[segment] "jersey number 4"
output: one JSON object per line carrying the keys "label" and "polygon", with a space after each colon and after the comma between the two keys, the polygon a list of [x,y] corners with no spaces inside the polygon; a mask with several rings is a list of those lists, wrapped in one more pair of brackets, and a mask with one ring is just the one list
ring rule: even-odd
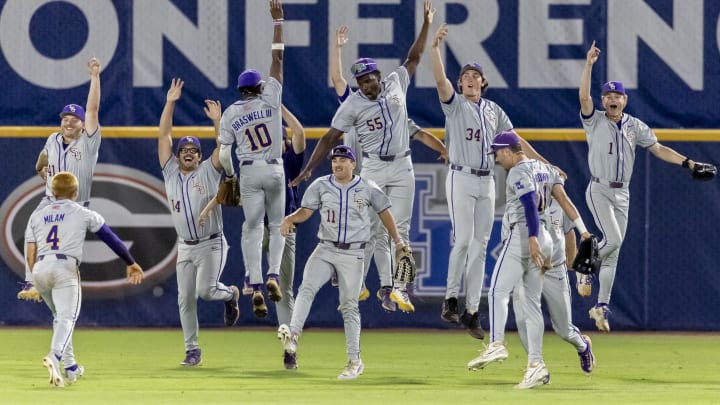
{"label": "jersey number 4", "polygon": [[58,225],[53,225],[55,226],[52,226],[46,238],[46,243],[50,246],[51,250],[58,250],[59,248],[59,241],[60,241],[58,233]]}
{"label": "jersey number 4", "polygon": [[245,134],[251,146],[251,151],[256,151],[267,148],[272,144],[272,140],[270,137],[269,132],[264,122],[255,126],[251,128],[246,128]]}

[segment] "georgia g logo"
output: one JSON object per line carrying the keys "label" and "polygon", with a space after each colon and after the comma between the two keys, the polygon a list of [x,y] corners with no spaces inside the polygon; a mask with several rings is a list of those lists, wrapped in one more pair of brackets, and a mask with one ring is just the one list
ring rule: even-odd
{"label": "georgia g logo", "polygon": [[[177,236],[167,206],[163,182],[147,173],[124,166],[109,164],[98,164],[94,173],[90,207],[102,215],[106,222],[128,247],[132,255],[145,271],[145,277],[142,284],[134,287],[126,282],[125,265],[95,234],[87,232],[80,269],[83,289],[83,298],[102,299],[132,295],[154,287],[174,274],[175,268]],[[25,273],[23,256],[24,232],[29,218],[44,195],[45,185],[39,178],[35,177],[24,182],[11,193],[0,208],[4,238],[0,244],[0,255],[10,269],[24,279]]]}

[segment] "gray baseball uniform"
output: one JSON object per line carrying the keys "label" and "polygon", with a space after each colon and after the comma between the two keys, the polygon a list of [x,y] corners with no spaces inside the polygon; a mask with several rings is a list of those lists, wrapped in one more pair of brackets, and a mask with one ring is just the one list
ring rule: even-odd
{"label": "gray baseball uniform", "polygon": [[[551,192],[553,177],[548,166],[538,161],[529,159],[520,162],[509,170],[506,182],[507,205],[503,218],[503,246],[493,271],[488,298],[491,342],[503,342],[508,314],[508,305],[512,289],[520,282],[524,283],[525,299],[521,301],[526,318],[528,349],[528,362],[542,362],[542,339],[544,327],[540,303],[543,277],[541,269],[530,260],[528,243],[529,239],[525,213],[520,197],[528,193],[536,193],[541,220]],[[552,252],[552,240],[542,223],[538,231],[538,239],[543,255],[550,256]]]}
{"label": "gray baseball uniform", "polygon": [[603,234],[603,239],[600,243],[600,256],[602,263],[599,275],[600,286],[597,303],[609,304],[617,267],[619,252],[627,229],[630,194],[628,187],[632,176],[636,145],[647,148],[657,143],[657,138],[651,129],[642,121],[623,112],[622,121],[618,124],[608,119],[603,111],[595,110],[588,116],[581,115],[582,124],[586,133],[589,150],[588,161],[592,178],[586,190],[586,200],[597,226]]}
{"label": "gray baseball uniform", "polygon": [[[572,322],[571,295],[566,265],[565,244],[565,233],[574,232],[574,223],[569,219],[555,199],[551,199],[546,211],[546,220],[545,224],[553,243],[551,262],[551,269],[545,272],[542,288],[542,296],[545,301],[546,307],[550,315],[552,326],[558,336],[575,347],[578,353],[584,352],[588,345],[583,339],[579,330]],[[516,323],[521,341],[526,350],[528,349],[527,338],[526,317],[523,311],[523,306],[518,304],[524,299],[523,283],[518,283],[513,293],[514,310]],[[562,178],[558,175],[555,182],[562,184]]]}
{"label": "gray baseball uniform", "polygon": [[[408,119],[406,100],[406,95],[410,78],[405,67],[401,65],[381,81],[382,90],[376,100],[370,100],[360,91],[352,93],[342,104],[333,118],[331,126],[345,133],[354,129],[357,139],[362,145],[363,166],[361,173],[362,177],[374,181],[389,198],[392,203],[391,211],[395,220],[401,237],[405,243],[409,245],[409,231],[415,191],[414,171],[410,155]],[[374,255],[381,279],[392,273],[391,245],[387,231],[376,219],[373,224],[373,230],[377,236],[373,240],[376,244]]]}
{"label": "gray baseball uniform", "polygon": [[[55,132],[49,136],[43,149],[48,158],[48,165],[45,195],[36,208],[34,213],[47,206],[54,200],[51,187],[52,177],[63,170],[74,174],[78,181],[78,204],[89,207],[93,174],[98,158],[101,141],[101,130],[99,126],[92,135],[83,130],[81,137],[69,144],[65,144],[61,132]],[[26,281],[32,281],[32,276],[26,265]]]}
{"label": "gray baseball uniform", "polygon": [[440,102],[445,116],[445,142],[448,152],[450,166],[445,185],[450,218],[453,228],[453,244],[448,265],[447,286],[445,298],[458,297],[463,274],[466,278],[466,307],[469,313],[477,312],[481,297],[484,280],[487,245],[494,220],[495,198],[495,185],[493,173],[494,157],[487,154],[494,138],[498,133],[511,130],[513,126],[507,115],[501,107],[489,100],[481,99],[479,103],[475,103],[458,94],[454,94],[447,102]]}
{"label": "gray baseball uniform", "polygon": [[34,284],[44,301],[52,312],[54,320],[51,350],[54,354],[62,356],[63,367],[68,368],[76,364],[72,343],[73,330],[80,312],[82,299],[80,275],[78,266],[82,259],[83,247],[87,230],[97,232],[105,222],[102,216],[70,200],[64,199],[56,201],[36,210],[31,216],[25,232],[25,243],[36,243],[37,249],[36,254],[37,260],[32,271]]}
{"label": "gray baseball uniform", "polygon": [[282,86],[274,77],[269,77],[264,86],[262,94],[257,97],[237,101],[225,110],[221,118],[219,140],[222,145],[236,144],[235,152],[240,166],[239,182],[245,220],[248,224],[246,261],[245,266],[252,285],[262,284],[262,253],[263,221],[266,214],[268,218],[269,239],[268,274],[278,275],[285,241],[278,230],[284,214],[286,181],[283,168],[282,149],[283,135],[282,128],[281,105]]}
{"label": "gray baseball uniform", "polygon": [[390,208],[391,203],[388,198],[374,182],[355,176],[346,186],[335,182],[333,174],[317,178],[307,189],[303,197],[301,207],[320,212],[321,220],[317,236],[321,240],[308,260],[304,269],[303,279],[297,295],[290,325],[293,334],[301,334],[315,296],[320,288],[336,273],[338,280],[340,309],[343,317],[348,358],[352,361],[360,357],[360,336],[361,326],[358,305],[358,296],[362,283],[365,244],[371,239],[370,218],[375,215],[371,211],[378,213]]}
{"label": "gray baseball uniform", "polygon": [[227,253],[227,243],[222,231],[223,227],[221,207],[217,205],[210,214],[203,227],[198,224],[200,213],[210,200],[216,197],[221,174],[214,168],[210,157],[199,164],[199,168],[185,176],[180,171],[176,156],[171,156],[162,168],[168,202],[175,229],[179,237],[177,265],[178,303],[183,331],[186,351],[198,349],[198,333],[197,298],[227,301],[233,297],[233,291],[219,281],[226,261]]}

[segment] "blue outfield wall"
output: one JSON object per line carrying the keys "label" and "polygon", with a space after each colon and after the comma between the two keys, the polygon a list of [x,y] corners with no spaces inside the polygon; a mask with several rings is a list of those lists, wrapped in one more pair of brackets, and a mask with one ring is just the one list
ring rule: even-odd
{"label": "blue outfield wall", "polygon": [[[612,297],[612,326],[614,330],[720,330],[720,274],[716,270],[720,258],[714,233],[720,220],[720,189],[717,182],[701,183],[692,181],[687,171],[656,159],[643,150],[638,150],[635,175],[631,187],[630,221]],[[84,303],[78,324],[108,326],[179,326],[174,268],[176,238],[163,195],[163,186],[156,154],[156,139],[104,138],[93,188],[92,208],[98,210],[131,248],[132,253],[146,270],[147,278],[143,286],[131,288],[116,282],[124,276],[124,265],[93,235],[88,236],[82,267]],[[374,297],[360,304],[364,328],[415,327],[448,328],[439,316],[445,281],[451,231],[444,192],[446,168],[436,162],[436,154],[415,141],[412,146],[416,172],[416,195],[411,237],[419,268],[415,301],[417,311],[413,314],[384,314]],[[31,163],[45,141],[41,138],[20,138],[2,137],[0,148],[6,151],[6,174],[0,183],[3,236],[0,248],[0,303],[5,310],[0,314],[0,325],[47,325],[51,319],[46,306],[15,300],[16,282],[21,280],[22,235],[27,219],[43,191]],[[592,230],[595,226],[585,204],[584,192],[589,177],[586,161],[586,143],[579,141],[531,141],[537,150],[564,169],[570,176],[566,188]],[[222,282],[239,284],[244,273],[239,244],[240,229],[243,218],[241,209],[224,209],[225,230],[231,249]],[[311,311],[307,326],[338,327],[343,324],[337,308],[337,291],[327,285],[320,292]],[[299,284],[305,262],[315,245],[318,220],[316,216],[298,228],[296,288]],[[667,145],[700,161],[714,161],[720,154],[720,142],[677,142],[667,141]],[[587,311],[596,299],[583,299],[573,291],[574,320],[583,329],[594,329],[594,324],[587,319]],[[199,306],[201,325],[221,326],[223,304],[200,302]],[[241,325],[276,325],[274,305],[265,321],[254,319],[249,298],[241,299]],[[490,241],[486,271],[490,275],[499,243],[497,225]],[[372,293],[379,287],[374,268],[367,279]],[[329,165],[315,170],[316,175],[328,171]],[[203,138],[205,148],[212,148],[212,140]],[[316,142],[311,139],[306,154],[311,152]],[[481,309],[486,317],[486,301],[484,297]]]}

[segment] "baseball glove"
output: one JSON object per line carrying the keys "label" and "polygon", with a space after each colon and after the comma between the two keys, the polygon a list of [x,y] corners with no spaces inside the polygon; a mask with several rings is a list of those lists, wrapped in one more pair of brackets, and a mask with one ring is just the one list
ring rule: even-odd
{"label": "baseball glove", "polygon": [[221,180],[216,197],[216,202],[221,205],[233,207],[237,207],[242,205],[238,181],[236,176],[235,176]]}
{"label": "baseball glove", "polygon": [[717,172],[717,167],[714,165],[706,163],[695,162],[692,171],[692,179],[699,181],[707,181],[712,180],[716,176]]}
{"label": "baseball glove", "polygon": [[598,274],[601,262],[599,258],[599,251],[597,238],[592,234],[590,237],[580,242],[577,254],[572,264],[572,268],[577,272],[581,274]]}
{"label": "baseball glove", "polygon": [[394,280],[403,283],[408,284],[413,283],[416,275],[416,266],[411,248],[406,245],[396,249],[396,265],[394,275]]}
{"label": "baseball glove", "polygon": [[31,282],[19,282],[20,288],[21,286],[21,291],[17,293],[17,298],[21,300],[32,301],[39,303],[44,301],[43,300],[38,291]]}

